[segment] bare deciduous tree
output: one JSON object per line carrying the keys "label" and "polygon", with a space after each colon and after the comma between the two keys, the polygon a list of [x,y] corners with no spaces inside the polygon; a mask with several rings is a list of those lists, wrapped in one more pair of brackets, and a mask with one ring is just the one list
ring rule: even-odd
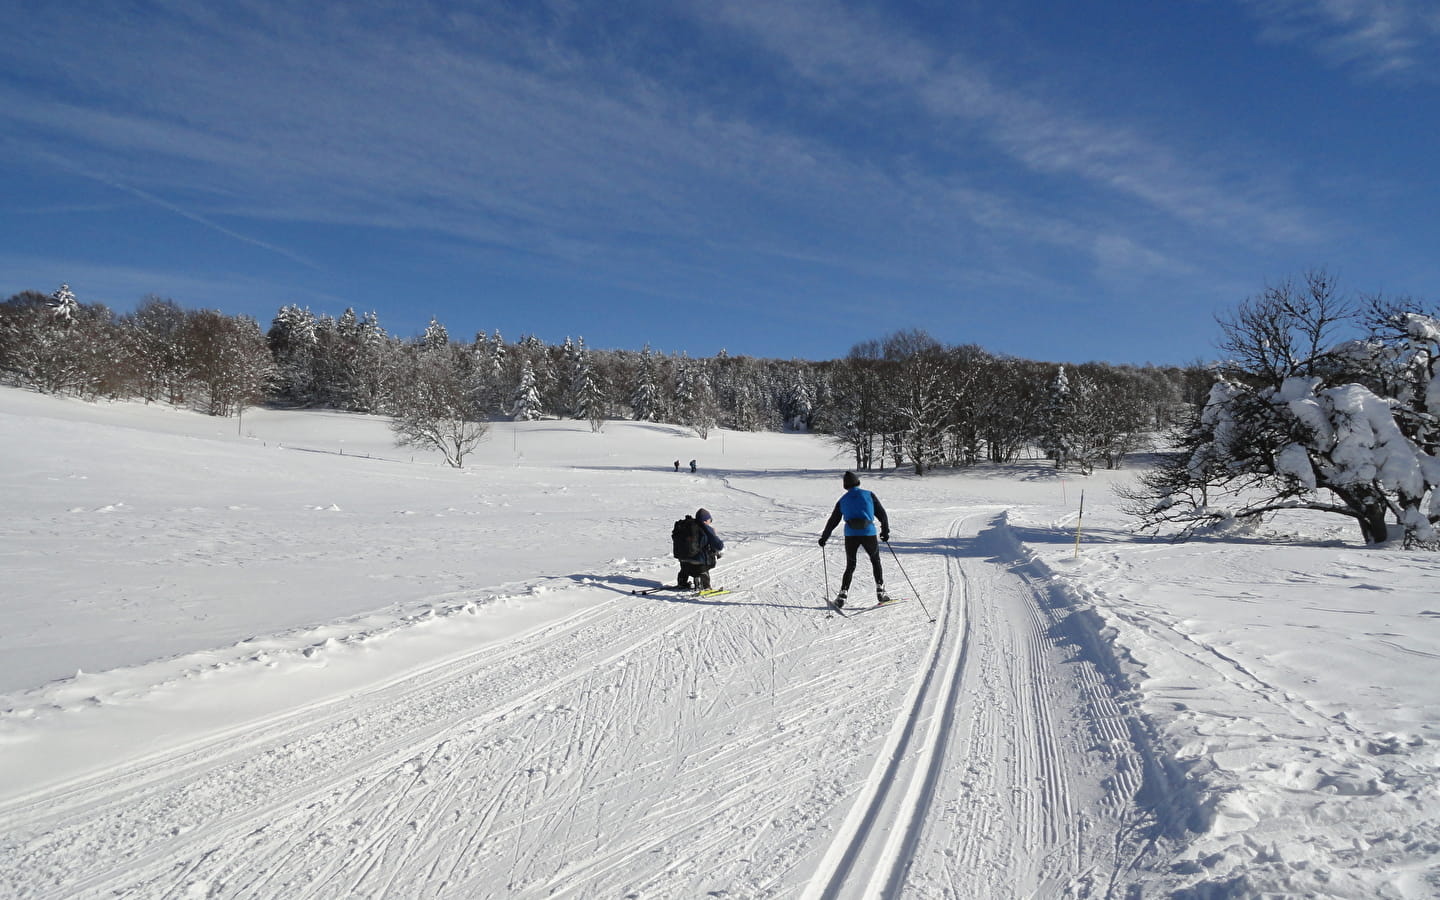
{"label": "bare deciduous tree", "polygon": [[466,458],[488,433],[488,424],[483,420],[475,403],[475,392],[469,358],[457,349],[448,346],[420,352],[397,403],[398,408],[391,425],[398,446],[419,446],[438,450],[451,467],[462,468]]}

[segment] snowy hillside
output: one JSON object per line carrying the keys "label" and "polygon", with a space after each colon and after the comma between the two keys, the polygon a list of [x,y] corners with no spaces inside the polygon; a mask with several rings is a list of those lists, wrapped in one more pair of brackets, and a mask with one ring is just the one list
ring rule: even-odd
{"label": "snowy hillside", "polygon": [[[352,415],[252,410],[238,423],[136,404],[92,405],[2,388],[0,405],[0,897],[1215,897],[1282,896],[1415,898],[1440,896],[1440,607],[1437,556],[1358,547],[1351,524],[1321,516],[1277,520],[1269,537],[1174,544],[1131,536],[1108,488],[1127,472],[1064,481],[1040,463],[939,475],[867,475],[893,518],[886,584],[906,602],[870,610],[871,576],[862,564],[849,617],[830,615],[821,597],[838,586],[842,551],[815,545],[847,464],[816,437],[715,431],[707,441],[668,426],[614,422],[597,435],[583,422],[500,423],[462,472],[392,445],[384,420]],[[728,545],[715,580],[737,590],[715,598],[630,592],[674,578],[667,537],[672,520],[703,505]]]}

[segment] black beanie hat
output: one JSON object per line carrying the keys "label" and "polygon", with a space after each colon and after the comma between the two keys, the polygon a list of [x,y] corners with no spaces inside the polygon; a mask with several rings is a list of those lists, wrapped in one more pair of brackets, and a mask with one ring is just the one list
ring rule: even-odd
{"label": "black beanie hat", "polygon": [[847,470],[842,477],[843,486],[847,489],[857,487],[860,483],[859,477],[852,471]]}
{"label": "black beanie hat", "polygon": [[706,508],[701,508],[696,511],[695,517],[698,521],[705,522],[710,521],[712,518],[711,514]]}

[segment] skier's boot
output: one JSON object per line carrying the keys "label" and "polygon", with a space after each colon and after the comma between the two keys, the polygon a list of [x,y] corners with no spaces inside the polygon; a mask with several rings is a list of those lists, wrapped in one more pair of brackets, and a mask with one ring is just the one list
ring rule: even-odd
{"label": "skier's boot", "polygon": [[877,604],[883,604],[891,602],[895,599],[889,596],[883,584],[876,586]]}
{"label": "skier's boot", "polygon": [[843,608],[847,597],[847,590],[842,589],[836,596],[833,602],[837,608]]}

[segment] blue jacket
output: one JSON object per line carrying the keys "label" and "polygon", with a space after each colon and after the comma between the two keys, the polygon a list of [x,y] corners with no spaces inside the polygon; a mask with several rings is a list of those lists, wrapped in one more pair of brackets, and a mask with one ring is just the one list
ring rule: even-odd
{"label": "blue jacket", "polygon": [[[872,492],[857,486],[847,490],[836,504],[822,534],[826,540],[843,518],[845,524],[844,535],[849,536],[872,536],[878,533],[888,535],[889,529],[888,516],[878,497]],[[875,524],[877,518],[880,523],[878,532]]]}

